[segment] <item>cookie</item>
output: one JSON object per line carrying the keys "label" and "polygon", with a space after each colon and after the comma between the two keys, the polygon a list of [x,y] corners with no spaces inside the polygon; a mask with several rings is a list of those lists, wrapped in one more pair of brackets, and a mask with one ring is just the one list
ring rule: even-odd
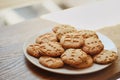
{"label": "cookie", "polygon": [[27,53],[32,56],[39,58],[40,56],[40,45],[38,44],[31,44],[33,45],[29,45],[27,48]]}
{"label": "cookie", "polygon": [[93,61],[99,64],[107,64],[112,62],[116,60],[118,57],[117,53],[113,51],[107,50],[103,50],[102,52],[97,55],[95,55],[93,59],[95,60]]}
{"label": "cookie", "polygon": [[99,54],[104,48],[104,46],[101,41],[102,40],[97,39],[99,38],[90,37],[90,38],[85,39],[85,42],[83,48],[82,46],[82,50],[91,55]]}
{"label": "cookie", "polygon": [[53,28],[53,30],[56,34],[57,36],[57,38],[59,41],[64,34],[73,32],[77,31],[75,28],[69,25],[64,25],[60,24],[62,25],[57,25],[57,26]]}
{"label": "cookie", "polygon": [[80,49],[67,49],[61,56],[61,60],[62,58],[63,62],[71,66],[76,65],[82,63],[85,59],[86,61],[87,55],[87,54]]}
{"label": "cookie", "polygon": [[93,60],[91,56],[89,55],[88,55],[86,60],[79,64],[75,65],[74,65],[71,67],[82,69],[83,68],[87,68],[93,65]]}
{"label": "cookie", "polygon": [[63,67],[64,63],[63,62],[60,58],[55,58],[47,56],[41,56],[39,59],[39,63],[46,67],[53,68],[58,68]]}
{"label": "cookie", "polygon": [[50,41],[57,42],[57,39],[56,34],[51,32],[52,33],[47,33],[39,36],[38,38],[37,36],[36,43],[42,44],[40,43],[42,43]]}
{"label": "cookie", "polygon": [[52,30],[52,31],[56,33],[57,31],[61,29],[62,30],[67,29],[76,30],[73,26],[64,24],[59,24],[55,26]]}
{"label": "cookie", "polygon": [[49,56],[54,57],[60,56],[64,51],[63,47],[57,42],[46,42],[48,43],[44,43],[40,44],[40,47],[41,55]]}
{"label": "cookie", "polygon": [[84,39],[91,37],[99,38],[98,37],[98,36],[95,31],[89,30],[79,30],[81,31],[77,31],[79,32],[81,36],[83,36]]}
{"label": "cookie", "polygon": [[68,33],[62,36],[60,40],[60,44],[65,48],[81,48],[79,47],[83,46],[84,42],[84,40],[82,36],[80,34],[76,32],[71,32],[73,33]]}

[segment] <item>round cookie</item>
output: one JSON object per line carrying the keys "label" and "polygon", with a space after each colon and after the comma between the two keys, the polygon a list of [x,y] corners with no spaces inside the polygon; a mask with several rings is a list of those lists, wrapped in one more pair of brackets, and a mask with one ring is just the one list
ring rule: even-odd
{"label": "round cookie", "polygon": [[76,30],[74,27],[66,24],[59,24],[55,26],[52,30],[53,32],[57,33],[57,31],[61,29],[62,30],[67,29]]}
{"label": "round cookie", "polygon": [[74,65],[73,67],[83,69],[81,68],[86,68],[92,66],[93,64],[93,60],[91,56],[89,55],[88,55],[86,60],[79,64],[78,65]]}
{"label": "round cookie", "polygon": [[82,50],[91,55],[99,54],[104,48],[104,46],[101,41],[102,40],[97,39],[99,38],[90,37],[90,38],[85,39],[85,42],[83,48],[82,46]]}
{"label": "round cookie", "polygon": [[47,33],[39,36],[39,37],[36,38],[36,43],[40,43],[39,44],[50,41],[57,42],[57,39],[56,34],[51,32],[52,33]]}
{"label": "round cookie", "polygon": [[82,63],[85,59],[86,61],[87,55],[87,54],[80,49],[67,49],[61,56],[61,60],[62,58],[63,62],[71,66],[76,65]]}
{"label": "round cookie", "polygon": [[84,39],[91,37],[99,38],[98,37],[98,36],[95,31],[89,30],[79,30],[81,31],[77,31],[79,32],[81,36],[83,36]]}
{"label": "round cookie", "polygon": [[94,59],[93,57],[94,62],[95,62],[99,64],[107,64],[112,62],[116,60],[118,57],[117,53],[113,51],[107,50],[103,50],[102,52],[94,56]]}
{"label": "round cookie", "polygon": [[57,38],[59,41],[64,34],[73,32],[77,31],[75,28],[69,25],[65,25],[59,24],[61,25],[57,25],[57,26],[53,28],[53,30],[56,34],[57,36]]}
{"label": "round cookie", "polygon": [[40,56],[40,44],[31,44],[33,45],[29,45],[27,48],[27,53],[32,56],[39,58]]}
{"label": "round cookie", "polygon": [[43,65],[44,66],[51,68],[58,68],[63,67],[64,63],[63,62],[60,58],[55,58],[47,56],[41,56],[39,59],[39,63]]}
{"label": "round cookie", "polygon": [[49,56],[54,57],[60,56],[64,51],[64,50],[61,45],[57,42],[46,42],[48,43],[44,43],[40,44],[40,47],[41,55]]}
{"label": "round cookie", "polygon": [[84,42],[84,40],[82,36],[80,34],[76,32],[71,32],[73,33],[68,33],[62,36],[60,40],[60,44],[65,48],[81,48],[79,47],[83,46]]}

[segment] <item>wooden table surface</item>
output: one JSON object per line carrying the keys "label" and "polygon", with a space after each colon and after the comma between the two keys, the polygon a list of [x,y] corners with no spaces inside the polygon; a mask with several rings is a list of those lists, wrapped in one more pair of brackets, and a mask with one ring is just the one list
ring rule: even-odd
{"label": "wooden table surface", "polygon": [[[52,26],[57,24],[49,21],[39,19],[35,19],[33,20],[27,21],[19,24],[13,25],[15,26],[1,27],[0,30],[0,80],[69,80],[67,79],[72,80],[107,80],[114,74],[120,72],[120,55],[117,61],[113,64],[107,68],[104,69],[100,71],[88,74],[82,75],[66,75],[49,72],[45,70],[39,68],[34,65],[25,58],[22,47],[23,47],[23,44],[27,38],[28,39],[31,36],[37,33],[41,30],[46,28],[50,28],[52,24]],[[98,30],[96,30],[107,36],[114,42],[117,47],[119,55],[120,49],[120,25],[117,25],[113,27],[108,27]]]}

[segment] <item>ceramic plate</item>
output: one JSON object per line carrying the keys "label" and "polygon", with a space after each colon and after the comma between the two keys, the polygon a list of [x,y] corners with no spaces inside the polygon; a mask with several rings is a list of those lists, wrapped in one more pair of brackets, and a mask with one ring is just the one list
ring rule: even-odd
{"label": "ceramic plate", "polygon": [[[47,32],[50,32],[50,30],[45,30],[47,29],[43,30],[39,33],[29,38],[24,44],[23,48],[25,56],[29,61],[40,68],[41,68],[48,71],[56,73],[65,74],[73,75],[80,74],[85,74],[95,72],[103,69],[109,66],[110,65],[112,64],[103,65],[95,64],[94,62],[93,66],[89,67],[90,68],[81,69],[77,69],[66,66],[65,66],[62,68],[57,69],[53,69],[45,67],[38,62],[38,59],[31,56],[26,52],[26,47],[31,44],[36,42],[35,41],[35,40],[38,36]],[[112,40],[109,39],[109,38],[102,34],[97,32],[98,35],[100,40],[101,40],[104,45],[104,48],[108,50],[112,50],[116,52],[117,52],[117,49],[115,45],[112,41]]]}

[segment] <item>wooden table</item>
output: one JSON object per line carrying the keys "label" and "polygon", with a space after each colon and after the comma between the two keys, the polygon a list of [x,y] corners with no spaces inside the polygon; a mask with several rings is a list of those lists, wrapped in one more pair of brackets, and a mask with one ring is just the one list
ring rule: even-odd
{"label": "wooden table", "polygon": [[[39,68],[34,65],[27,60],[24,55],[22,47],[23,47],[23,44],[27,38],[28,39],[31,36],[37,33],[41,30],[45,28],[49,28],[52,27],[48,25],[55,25],[56,23],[40,19],[35,19],[33,20],[28,21],[18,24],[17,24],[13,26],[4,27],[0,28],[0,80],[69,80],[67,79],[72,80],[106,80],[112,76],[114,74],[120,72],[120,56],[119,54],[119,59],[113,64],[107,68],[103,70],[93,73],[82,75],[66,75],[49,72],[45,70]],[[104,28],[99,30],[98,31],[109,37],[116,45],[118,49],[118,54],[120,51],[120,25],[116,25],[118,26]]]}

